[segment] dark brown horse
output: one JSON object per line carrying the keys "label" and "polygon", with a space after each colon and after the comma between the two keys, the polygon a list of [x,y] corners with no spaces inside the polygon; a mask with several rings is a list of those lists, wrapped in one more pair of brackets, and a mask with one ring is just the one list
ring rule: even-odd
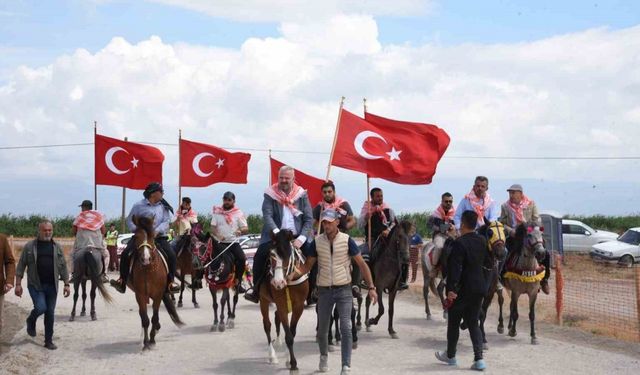
{"label": "dark brown horse", "polygon": [[371,271],[378,296],[378,313],[376,317],[369,319],[369,309],[371,302],[367,296],[366,301],[366,307],[365,324],[369,333],[371,330],[370,325],[377,325],[381,317],[384,313],[384,306],[382,298],[382,293],[386,291],[389,295],[388,303],[389,305],[388,310],[389,317],[388,332],[392,338],[396,339],[399,337],[393,327],[394,303],[400,281],[401,271],[401,267],[399,255],[399,251],[408,251],[409,245],[409,233],[413,224],[405,220],[394,226],[386,238],[379,238],[373,248]]}
{"label": "dark brown horse", "polygon": [[[226,328],[234,328],[235,313],[238,300],[238,289],[235,282],[235,262],[232,254],[229,250],[227,245],[222,244],[216,241],[213,237],[209,237],[206,247],[206,251],[202,262],[206,262],[205,267],[206,278],[213,301],[214,320],[210,330],[212,332],[217,331],[224,332]],[[217,292],[222,291],[220,303],[221,311],[218,319],[218,303]],[[230,300],[230,289],[234,290],[233,303]],[[225,306],[227,309],[228,320],[225,326]]]}
{"label": "dark brown horse", "polygon": [[[290,358],[286,365],[293,371],[298,369],[293,347],[298,322],[302,314],[309,289],[308,275],[304,275],[298,279],[288,283],[286,277],[305,262],[290,243],[294,237],[291,231],[284,229],[272,236],[272,248],[270,252],[270,269],[264,281],[260,286],[260,308],[263,320],[264,329],[268,342],[269,363],[274,364],[278,362],[271,336],[271,323],[269,315],[269,303],[276,303],[276,329],[280,323],[285,331],[285,341],[289,350]],[[288,312],[293,314],[289,323]]]}
{"label": "dark brown horse", "polygon": [[85,304],[87,295],[86,292],[86,286],[87,280],[91,280],[90,301],[91,305],[90,312],[91,320],[95,321],[97,318],[95,307],[96,289],[100,290],[100,293],[107,303],[112,303],[112,298],[104,286],[101,277],[103,267],[102,258],[102,253],[100,249],[90,248],[76,250],[79,252],[74,256],[74,277],[72,281],[74,285],[73,307],[69,321],[74,321],[76,314],[76,306],[79,294],[79,287],[82,286],[82,307],[80,316],[86,316],[86,310]]}
{"label": "dark brown horse", "polygon": [[[177,259],[176,267],[178,271],[177,277],[180,281],[180,292],[177,307],[183,307],[183,293],[187,285],[192,289],[192,302],[195,308],[200,308],[196,298],[196,290],[202,289],[203,268],[198,259],[204,255],[209,237],[209,233],[205,234],[202,231],[202,227],[199,223],[194,225],[190,233],[185,234],[179,237],[175,247]],[[186,275],[190,275],[191,281],[191,285],[186,282]]]}
{"label": "dark brown horse", "polygon": [[[154,240],[155,236],[153,224],[153,219],[142,217],[138,218],[134,217],[134,222],[137,228],[134,235],[135,250],[133,256],[132,268],[128,283],[128,287],[134,291],[139,308],[139,313],[144,333],[143,350],[147,350],[154,346],[156,333],[161,328],[158,313],[160,304],[162,301],[173,322],[180,328],[183,324],[167,291],[168,269],[155,246]],[[153,326],[149,335],[148,328],[150,324],[147,309],[150,299],[152,303],[153,314],[151,322]]]}

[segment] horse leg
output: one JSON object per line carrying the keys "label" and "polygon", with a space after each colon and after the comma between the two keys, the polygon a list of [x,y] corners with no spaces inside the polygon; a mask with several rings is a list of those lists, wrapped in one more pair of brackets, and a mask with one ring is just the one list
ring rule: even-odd
{"label": "horse leg", "polygon": [[192,302],[194,306],[194,308],[199,308],[199,305],[196,299],[196,289],[193,285],[197,280],[196,273],[195,269],[191,274],[192,286]]}
{"label": "horse leg", "polygon": [[423,267],[423,287],[422,289],[424,302],[425,304],[425,309],[426,319],[430,321],[432,316],[431,313],[428,299],[429,295],[429,290],[430,284],[432,281],[428,274],[428,272],[425,272],[425,267]]}
{"label": "horse leg", "polygon": [[225,308],[227,305],[229,301],[229,292],[228,288],[224,288],[222,291],[220,306],[221,307],[220,312],[220,318],[219,322],[218,329],[220,332],[224,332],[226,330],[225,321]]}
{"label": "horse leg", "polygon": [[162,300],[158,298],[153,300],[153,309],[152,322],[151,320],[152,326],[150,337],[149,346],[152,347],[156,345],[155,338],[158,330],[160,330],[159,315],[159,307]]}
{"label": "horse leg", "polygon": [[371,325],[369,317],[369,313],[371,302],[371,301],[368,295],[367,296],[365,300],[365,322],[366,330],[367,332],[371,332],[371,330],[370,325]]}
{"label": "horse leg", "polygon": [[499,312],[498,323],[497,332],[500,334],[504,334],[503,311],[504,297],[503,293],[503,289],[501,289],[497,291],[498,298]]}
{"label": "horse leg", "polygon": [[74,289],[73,302],[73,306],[71,314],[69,321],[73,321],[75,320],[76,310],[77,301],[79,296],[79,282],[76,277],[76,280],[74,280]]}
{"label": "horse leg", "polygon": [[519,293],[513,290],[512,291],[511,295],[510,312],[509,324],[508,326],[509,330],[508,335],[511,337],[515,337],[517,334],[516,328],[516,324],[518,317],[518,301]]}
{"label": "horse leg", "polygon": [[143,343],[143,351],[150,349],[149,342],[148,328],[150,323],[149,318],[147,312],[147,305],[146,298],[140,295],[136,295],[137,302],[139,306],[139,313],[144,334]]}
{"label": "horse leg", "polygon": [[397,294],[397,290],[393,290],[393,291],[389,293],[389,301],[388,312],[389,316],[388,331],[392,339],[397,339],[399,338],[396,332],[393,328],[394,306],[395,299]]}
{"label": "horse leg", "polygon": [[92,321],[98,320],[97,319],[97,318],[95,306],[96,292],[98,285],[93,281],[91,282],[90,299],[90,304],[91,302],[90,311],[90,316]]}
{"label": "horse leg", "polygon": [[384,304],[382,300],[384,296],[384,295],[380,289],[376,288],[376,292],[378,296],[378,313],[376,317],[369,320],[369,324],[372,325],[377,325],[380,319],[384,313]]}
{"label": "horse leg", "polygon": [[357,298],[357,303],[358,307],[357,310],[356,323],[355,325],[357,330],[360,330],[362,326],[361,318],[361,314],[363,299],[361,296]]}
{"label": "horse leg", "polygon": [[214,313],[214,320],[212,325],[210,328],[210,332],[216,332],[218,329],[218,317],[217,313],[218,309],[217,292],[217,290],[213,288],[210,288],[210,290],[213,302],[212,304]]}
{"label": "horse leg", "polygon": [[294,338],[288,319],[288,314],[285,307],[284,312],[279,311],[282,309],[278,308],[277,313],[279,316],[285,335],[285,340],[290,356],[287,366],[291,371],[298,370],[297,365],[297,360],[296,360],[293,348]]}
{"label": "horse leg", "polygon": [[529,312],[530,328],[531,344],[535,345],[539,343],[535,333],[535,305],[537,298],[537,286],[534,291],[529,294]]}
{"label": "horse leg", "polygon": [[267,337],[268,349],[268,359],[270,364],[274,364],[278,363],[278,360],[276,354],[271,337],[271,323],[269,319],[269,302],[261,299],[259,303],[262,317],[263,319],[263,328],[265,333]]}
{"label": "horse leg", "polygon": [[179,278],[180,282],[180,291],[177,307],[183,307],[183,295],[185,287],[185,276],[184,276],[181,271]]}
{"label": "horse leg", "polygon": [[281,323],[277,310],[274,313],[274,318],[276,329],[276,345],[278,346],[282,346],[282,339],[280,334],[281,332]]}
{"label": "horse leg", "polygon": [[357,349],[358,345],[358,329],[356,325],[356,310],[355,305],[354,307],[352,303],[351,315],[352,329],[351,335],[352,333],[352,349]]}
{"label": "horse leg", "polygon": [[228,326],[228,328],[232,329],[236,327],[234,322],[235,318],[235,314],[239,296],[238,288],[236,286],[234,289],[233,302],[233,304],[231,309],[229,313]]}
{"label": "horse leg", "polygon": [[86,300],[87,296],[86,289],[86,279],[84,279],[81,281],[82,293],[82,307],[81,311],[80,316],[85,316],[86,314]]}

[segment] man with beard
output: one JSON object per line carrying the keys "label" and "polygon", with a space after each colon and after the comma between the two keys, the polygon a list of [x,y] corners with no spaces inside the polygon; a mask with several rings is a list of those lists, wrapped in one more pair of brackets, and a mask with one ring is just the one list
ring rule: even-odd
{"label": "man with beard", "polygon": [[70,294],[69,276],[62,248],[58,243],[53,240],[53,224],[46,219],[38,225],[38,238],[29,242],[24,247],[16,269],[15,295],[21,298],[23,291],[21,283],[26,269],[27,275],[27,287],[33,302],[34,307],[26,320],[28,336],[36,337],[36,322],[38,317],[44,314],[45,336],[45,347],[50,350],[54,350],[58,348],[53,342],[53,330],[59,280],[62,279],[64,283],[63,295],[67,298]]}
{"label": "man with beard", "polygon": [[478,218],[476,229],[485,224],[485,218],[492,222],[498,220],[499,214],[494,201],[488,194],[489,185],[488,178],[484,176],[477,176],[472,189],[460,202],[456,210],[454,218],[456,229],[460,230],[460,222],[462,214],[466,211],[472,211],[476,212]]}
{"label": "man with beard", "polygon": [[[356,225],[356,219],[353,214],[352,208],[348,202],[335,194],[335,184],[331,181],[327,181],[322,186],[323,201],[318,203],[313,210],[314,228],[318,228],[319,220],[322,211],[329,209],[335,210],[339,215],[340,219],[338,224],[338,228],[341,232],[346,233]],[[319,228],[319,235],[322,231],[322,228]]]}
{"label": "man with beard", "polygon": [[248,226],[246,218],[242,211],[235,205],[235,196],[233,192],[228,191],[223,194],[223,203],[221,207],[213,206],[213,214],[211,224],[211,232],[215,239],[219,242],[232,253],[235,261],[235,268],[236,284],[240,287],[246,264],[246,257],[240,245],[237,240],[238,236],[248,233]]}
{"label": "man with beard", "polygon": [[[397,225],[397,220],[394,212],[383,200],[383,193],[382,189],[376,187],[370,190],[370,201],[365,201],[359,218],[359,226],[363,228],[368,243],[369,227],[369,217],[371,225],[371,238],[372,244],[367,244],[370,251],[374,249],[376,242],[382,240],[381,237],[386,238],[395,225]],[[399,290],[403,290],[408,289],[409,264],[410,258],[409,249],[402,249],[399,254],[401,266],[401,277]],[[375,256],[375,254],[370,255]]]}
{"label": "man with beard", "polygon": [[441,197],[441,203],[432,213],[428,220],[427,225],[432,228],[433,236],[437,233],[447,234],[451,229],[455,229],[454,224],[454,219],[456,211],[455,207],[453,205],[453,197],[451,193],[445,192]]}
{"label": "man with beard", "polygon": [[254,287],[245,294],[245,299],[255,303],[259,302],[259,287],[265,273],[267,259],[271,246],[271,234],[276,233],[283,229],[291,230],[295,238],[293,245],[302,250],[306,255],[307,244],[312,238],[312,226],[313,222],[312,211],[306,190],[294,183],[294,169],[286,165],[280,168],[277,182],[266,189],[262,205],[263,227],[259,246],[254,257],[253,271],[254,279]]}

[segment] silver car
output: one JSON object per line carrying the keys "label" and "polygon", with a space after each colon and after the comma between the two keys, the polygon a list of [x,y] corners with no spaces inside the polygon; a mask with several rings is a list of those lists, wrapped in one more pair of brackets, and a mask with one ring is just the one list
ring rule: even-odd
{"label": "silver car", "polygon": [[619,237],[617,233],[594,229],[580,221],[567,219],[562,219],[562,226],[563,248],[565,252],[589,252],[592,246],[599,243],[616,240]]}

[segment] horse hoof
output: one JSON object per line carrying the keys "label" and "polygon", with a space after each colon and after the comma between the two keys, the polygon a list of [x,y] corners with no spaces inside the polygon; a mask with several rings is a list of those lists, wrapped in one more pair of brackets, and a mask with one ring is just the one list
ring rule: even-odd
{"label": "horse hoof", "polygon": [[71,322],[75,321],[75,317],[74,316],[70,316],[69,321]]}
{"label": "horse hoof", "polygon": [[390,334],[391,338],[394,339],[399,339],[399,337],[397,333],[395,332],[391,333]]}
{"label": "horse hoof", "polygon": [[194,303],[194,308],[196,308],[196,309],[200,307],[198,303]]}
{"label": "horse hoof", "polygon": [[226,329],[226,327],[224,323],[220,323],[218,327],[218,329],[220,332],[224,332]]}
{"label": "horse hoof", "polygon": [[145,351],[149,351],[151,348],[149,344],[145,344],[143,347],[143,352]]}
{"label": "horse hoof", "polygon": [[86,312],[84,311],[83,310],[80,314],[80,316],[84,316],[82,317],[86,316]]}
{"label": "horse hoof", "polygon": [[217,324],[213,324],[210,328],[210,332],[217,332],[218,330],[218,326]]}
{"label": "horse hoof", "polygon": [[232,329],[235,327],[235,324],[233,320],[229,320],[227,323],[227,328]]}
{"label": "horse hoof", "polygon": [[514,330],[510,330],[508,334],[511,337],[515,337],[517,336],[517,332]]}
{"label": "horse hoof", "polygon": [[497,331],[499,334],[503,334],[504,332],[504,328],[503,326],[499,326],[497,327]]}
{"label": "horse hoof", "polygon": [[92,321],[96,321],[97,319],[97,317],[95,313],[92,313],[91,315],[91,319]]}
{"label": "horse hoof", "polygon": [[352,342],[352,349],[354,350],[358,348],[358,342],[356,341],[357,342]]}
{"label": "horse hoof", "polygon": [[533,345],[537,345],[539,343],[537,338],[536,337],[532,337],[531,340],[531,344]]}
{"label": "horse hoof", "polygon": [[432,315],[431,314],[427,314],[426,316],[426,320],[432,320]]}
{"label": "horse hoof", "polygon": [[183,308],[183,303],[182,302],[178,302],[177,307],[181,308],[182,306]]}
{"label": "horse hoof", "polygon": [[370,326],[366,326],[366,332],[372,332],[372,330]]}

